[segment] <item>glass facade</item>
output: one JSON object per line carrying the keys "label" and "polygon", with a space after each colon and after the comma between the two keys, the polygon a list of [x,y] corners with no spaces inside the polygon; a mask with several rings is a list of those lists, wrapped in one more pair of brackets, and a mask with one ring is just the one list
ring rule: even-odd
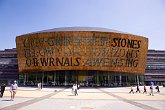
{"label": "glass facade", "polygon": [[67,71],[58,71],[46,72],[24,73],[20,75],[20,78],[25,79],[20,82],[25,84],[23,85],[31,86],[35,86],[39,83],[41,83],[45,86],[71,86],[76,82],[80,83],[81,86],[89,87],[102,86],[110,86],[108,87],[117,86],[123,86],[136,85],[137,83],[142,84],[143,82],[143,78],[144,77],[133,74],[127,73],[110,72],[100,71],[91,71],[93,70],[87,71],[80,71],[71,70]]}

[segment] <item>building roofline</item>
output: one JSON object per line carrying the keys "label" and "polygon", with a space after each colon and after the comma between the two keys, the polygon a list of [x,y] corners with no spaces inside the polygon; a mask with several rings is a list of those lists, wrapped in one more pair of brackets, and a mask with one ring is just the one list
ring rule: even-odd
{"label": "building roofline", "polygon": [[50,32],[58,32],[69,31],[67,32],[72,31],[83,31],[81,32],[86,31],[89,32],[87,31],[91,32],[89,31],[97,32],[111,32],[118,33],[129,34],[131,33],[128,33],[124,32],[111,29],[106,28],[94,27],[61,27],[59,28],[48,29],[46,30],[38,31],[30,33],[27,34],[31,34],[39,33]]}

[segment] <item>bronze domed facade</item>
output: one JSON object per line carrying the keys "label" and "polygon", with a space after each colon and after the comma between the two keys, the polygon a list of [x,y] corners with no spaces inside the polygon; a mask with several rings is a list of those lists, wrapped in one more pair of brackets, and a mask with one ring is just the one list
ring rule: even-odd
{"label": "bronze domed facade", "polygon": [[144,37],[130,34],[108,29],[104,28],[79,27],[69,27],[67,28],[58,28],[41,31],[23,35],[17,36],[16,40],[16,44],[18,57],[19,70],[21,73],[36,72],[69,71],[89,71],[114,72],[129,73],[143,75],[145,70],[147,54],[148,50],[148,39]]}

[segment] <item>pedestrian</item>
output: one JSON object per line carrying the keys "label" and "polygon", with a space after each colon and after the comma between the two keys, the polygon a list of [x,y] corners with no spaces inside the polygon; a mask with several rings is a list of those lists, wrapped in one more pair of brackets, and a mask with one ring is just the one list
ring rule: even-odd
{"label": "pedestrian", "polygon": [[153,93],[153,85],[151,85],[150,88],[150,95],[154,96]]}
{"label": "pedestrian", "polygon": [[41,83],[38,83],[38,90],[39,90],[43,89],[41,87]]}
{"label": "pedestrian", "polygon": [[156,87],[158,93],[160,93],[160,90],[158,84]]}
{"label": "pedestrian", "polygon": [[137,83],[137,88],[136,93],[139,92],[140,93],[139,85]]}
{"label": "pedestrian", "polygon": [[142,93],[147,93],[145,84],[144,86],[144,92]]}
{"label": "pedestrian", "polygon": [[134,95],[133,86],[131,86],[131,91],[128,93],[133,93]]}
{"label": "pedestrian", "polygon": [[1,88],[1,92],[0,97],[2,98],[5,90],[6,84],[4,83],[2,83]]}
{"label": "pedestrian", "polygon": [[75,96],[78,95],[77,89],[77,85],[75,84],[73,84],[73,88],[72,86],[73,92]]}
{"label": "pedestrian", "polygon": [[18,87],[17,82],[16,84],[16,79],[13,83],[12,85],[11,83],[10,93],[11,91],[11,101],[13,101],[15,97]]}
{"label": "pedestrian", "polygon": [[77,88],[79,91],[80,87],[80,83],[77,84]]}

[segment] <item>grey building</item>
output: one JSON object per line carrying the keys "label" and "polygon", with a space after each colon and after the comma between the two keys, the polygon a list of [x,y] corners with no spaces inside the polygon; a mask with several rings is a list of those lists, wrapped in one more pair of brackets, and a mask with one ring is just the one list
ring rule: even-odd
{"label": "grey building", "polygon": [[18,80],[18,73],[19,75],[18,66],[17,55],[16,48],[12,48],[14,49],[7,49],[0,51],[0,83],[2,83],[2,81],[9,84],[10,82],[14,80]]}
{"label": "grey building", "polygon": [[145,72],[144,80],[146,84],[151,84],[149,83],[154,82],[154,84],[158,84],[162,85],[165,81],[165,51],[155,50],[149,50],[147,56],[147,62]]}

